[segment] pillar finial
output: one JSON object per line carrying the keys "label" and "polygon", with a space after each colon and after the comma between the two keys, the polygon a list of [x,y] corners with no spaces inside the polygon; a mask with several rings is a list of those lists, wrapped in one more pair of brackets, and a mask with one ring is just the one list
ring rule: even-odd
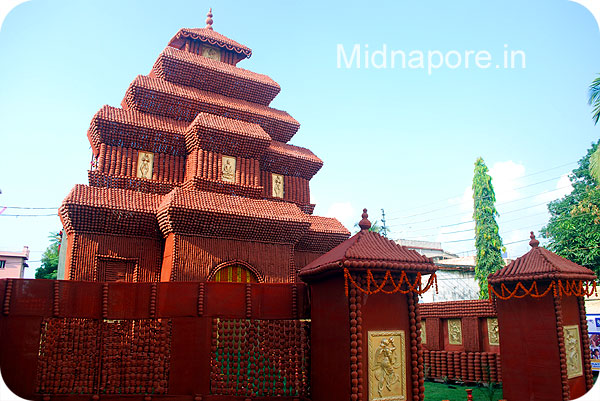
{"label": "pillar finial", "polygon": [[536,239],[533,231],[530,232],[530,237],[531,239],[529,243],[529,245],[533,248],[537,248],[539,244],[539,241]]}
{"label": "pillar finial", "polygon": [[361,232],[367,232],[371,227],[371,223],[368,219],[367,209],[365,207],[361,216],[362,218],[359,223],[359,227],[361,228]]}
{"label": "pillar finial", "polygon": [[213,8],[210,8],[208,14],[207,12],[206,25],[205,29],[213,30],[212,26],[213,22],[212,16],[213,18],[212,9]]}

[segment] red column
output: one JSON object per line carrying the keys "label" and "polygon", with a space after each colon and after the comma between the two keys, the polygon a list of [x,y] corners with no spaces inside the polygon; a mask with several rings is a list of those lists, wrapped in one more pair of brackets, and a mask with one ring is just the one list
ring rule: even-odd
{"label": "red column", "polygon": [[[519,299],[498,300],[497,304],[502,368],[503,394],[505,398],[514,401],[535,399],[540,400],[566,400],[578,398],[587,392],[586,377],[592,373],[586,366],[584,354],[590,351],[582,347],[584,341],[578,299],[574,296],[555,296],[552,292],[541,298],[526,297]],[[567,363],[577,368],[568,368]],[[532,283],[524,283],[528,288]]]}

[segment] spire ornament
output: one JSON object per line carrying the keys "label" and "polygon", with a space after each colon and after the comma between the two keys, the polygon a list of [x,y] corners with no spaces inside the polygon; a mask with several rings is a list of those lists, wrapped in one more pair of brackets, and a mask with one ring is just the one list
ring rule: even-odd
{"label": "spire ornament", "polygon": [[533,248],[537,248],[539,244],[539,241],[536,239],[533,231],[530,232],[530,237],[531,239],[529,243],[529,245]]}
{"label": "spire ornament", "polygon": [[365,207],[363,210],[363,214],[361,215],[362,219],[358,224],[361,229],[361,232],[367,232],[371,227],[371,223],[368,219],[367,209]]}
{"label": "spire ornament", "polygon": [[213,8],[210,8],[208,14],[207,12],[206,25],[205,29],[213,30],[212,26],[213,22],[212,16],[213,18],[212,9]]}

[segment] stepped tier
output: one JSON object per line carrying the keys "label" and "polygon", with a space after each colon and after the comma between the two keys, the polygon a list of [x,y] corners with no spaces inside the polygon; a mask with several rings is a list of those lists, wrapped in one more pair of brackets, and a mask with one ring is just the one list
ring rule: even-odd
{"label": "stepped tier", "polygon": [[350,233],[337,219],[318,216],[307,216],[310,222],[310,228],[300,239],[296,245],[295,249],[300,251],[327,252],[340,244],[350,236]]}
{"label": "stepped tier", "polygon": [[238,99],[256,103],[266,106],[276,97],[280,90],[280,86],[268,76],[256,73],[199,55],[169,47],[167,47],[159,56],[151,71],[150,76],[157,77],[176,84],[184,85]]}
{"label": "stepped tier", "polygon": [[181,181],[170,182],[168,181],[157,181],[129,176],[111,175],[98,171],[88,171],[88,175],[89,185],[93,187],[113,188],[117,188],[154,194],[159,194],[163,195],[168,193],[176,187],[181,185]]}
{"label": "stepped tier", "polygon": [[[97,167],[96,171],[111,176],[118,176],[138,178],[137,170],[140,151],[136,149],[107,145],[101,142],[97,160]],[[176,156],[166,153],[154,153],[154,160],[152,172],[152,177],[147,178],[157,181],[166,181],[175,183],[182,182],[184,178],[186,159],[182,156]]]}
{"label": "stepped tier", "polygon": [[201,28],[182,28],[177,33],[169,42],[169,46],[180,49],[184,47],[187,39],[195,40],[230,51],[232,51],[240,55],[240,59],[251,57],[252,53],[251,49],[211,29]]}
{"label": "stepped tier", "polygon": [[199,148],[205,150],[221,153],[232,156],[242,156],[246,158],[254,158],[258,159],[266,150],[271,142],[271,138],[259,125],[206,113],[199,113],[192,123],[190,124],[185,132],[185,140],[188,153]]}
{"label": "stepped tier", "polygon": [[156,218],[156,212],[163,196],[121,189],[91,187],[83,185],[76,185],[66,197],[59,209],[59,215],[67,233],[93,233],[114,234],[154,238],[160,237],[160,233]]}
{"label": "stepped tier", "polygon": [[88,138],[96,156],[100,154],[100,145],[103,144],[125,148],[130,148],[158,153],[168,153],[173,155],[182,156],[186,155],[185,143],[183,134],[187,126],[186,122],[171,119],[164,117],[159,117],[133,110],[126,110],[105,105],[94,116],[88,130]]}
{"label": "stepped tier", "polygon": [[254,185],[251,183],[233,183],[225,182],[221,180],[195,176],[195,177],[188,179],[181,187],[190,190],[209,191],[232,195],[235,196],[241,196],[258,199],[260,198],[263,191],[263,187]]}
{"label": "stepped tier", "polygon": [[161,79],[138,75],[130,85],[126,92],[122,105],[126,110],[134,110],[191,122],[202,112],[239,120],[260,125],[263,129],[272,139],[283,142],[288,142],[299,129],[299,123],[286,112],[246,101],[230,98],[217,94],[170,83]]}
{"label": "stepped tier", "polygon": [[310,197],[309,180],[299,177],[287,176],[283,176],[284,185],[283,198],[273,198],[273,177],[271,172],[265,171],[261,171],[260,183],[263,187],[263,197],[286,201],[294,202],[300,205],[308,205],[310,202]]}
{"label": "stepped tier", "polygon": [[293,244],[309,229],[310,223],[307,216],[293,203],[254,199],[212,192],[198,191],[189,191],[177,188],[164,197],[159,207],[158,218],[160,227],[164,235],[171,233],[186,234],[218,238],[227,238]]}
{"label": "stepped tier", "polygon": [[303,178],[309,180],[319,171],[323,164],[322,160],[315,155],[308,149],[275,141],[272,141],[269,147],[261,158],[261,170],[280,174],[288,176],[294,176]]}

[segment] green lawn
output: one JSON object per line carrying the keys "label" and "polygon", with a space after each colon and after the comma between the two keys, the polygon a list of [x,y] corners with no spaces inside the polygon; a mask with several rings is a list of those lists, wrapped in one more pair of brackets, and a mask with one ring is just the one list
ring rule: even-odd
{"label": "green lawn", "polygon": [[[440,401],[444,400],[457,401],[467,401],[467,394],[465,389],[469,388],[473,389],[473,399],[476,401],[489,401],[485,388],[478,389],[476,386],[463,386],[454,384],[450,385],[442,383],[429,382],[425,382],[425,401]],[[493,399],[495,401],[502,399],[502,389],[497,389],[494,394]]]}

